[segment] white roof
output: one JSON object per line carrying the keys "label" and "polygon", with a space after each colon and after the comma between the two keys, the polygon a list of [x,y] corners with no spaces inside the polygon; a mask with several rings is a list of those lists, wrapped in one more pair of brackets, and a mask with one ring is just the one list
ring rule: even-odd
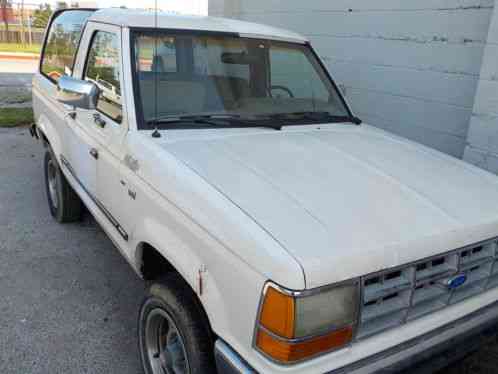
{"label": "white roof", "polygon": [[[186,16],[174,15],[162,12],[157,12],[157,27],[167,29],[180,29],[224,32],[228,32],[240,34],[241,36],[290,41],[302,43],[306,42],[307,38],[290,31],[269,26],[253,23],[224,18],[201,16]],[[109,8],[96,11],[89,19],[91,21],[113,24],[125,27],[141,27],[150,28],[154,27],[156,19],[154,11],[150,10],[123,9],[117,8]]]}

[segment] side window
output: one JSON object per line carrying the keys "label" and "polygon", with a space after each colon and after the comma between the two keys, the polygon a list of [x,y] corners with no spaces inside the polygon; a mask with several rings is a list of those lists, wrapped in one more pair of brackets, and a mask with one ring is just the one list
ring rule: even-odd
{"label": "side window", "polygon": [[42,57],[41,69],[41,73],[56,83],[62,75],[71,75],[77,48],[85,22],[93,12],[85,10],[70,10],[60,13],[52,22],[46,39]]}
{"label": "side window", "polygon": [[113,33],[101,31],[97,31],[94,35],[90,46],[87,58],[84,79],[92,82],[98,86],[100,90],[97,106],[98,111],[108,116],[116,122],[121,124],[122,118],[122,104],[121,99],[120,76],[119,44],[117,35]]}

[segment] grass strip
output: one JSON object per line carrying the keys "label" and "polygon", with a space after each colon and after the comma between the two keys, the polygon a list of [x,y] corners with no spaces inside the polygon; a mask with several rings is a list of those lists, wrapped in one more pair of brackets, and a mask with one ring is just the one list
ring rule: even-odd
{"label": "grass strip", "polygon": [[33,112],[32,108],[0,108],[0,128],[7,128],[19,126],[32,124],[34,121]]}
{"label": "grass strip", "polygon": [[31,44],[33,45],[25,44],[25,45],[13,43],[0,43],[0,52],[26,53],[40,53],[41,47],[41,45],[37,44]]}

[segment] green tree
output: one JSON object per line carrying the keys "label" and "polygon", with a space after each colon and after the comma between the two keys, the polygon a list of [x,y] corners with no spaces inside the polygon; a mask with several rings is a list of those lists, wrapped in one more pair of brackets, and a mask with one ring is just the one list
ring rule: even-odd
{"label": "green tree", "polygon": [[51,16],[53,12],[51,8],[50,4],[46,3],[47,4],[41,4],[38,9],[35,10],[33,14],[33,27],[40,28],[44,28],[46,27]]}

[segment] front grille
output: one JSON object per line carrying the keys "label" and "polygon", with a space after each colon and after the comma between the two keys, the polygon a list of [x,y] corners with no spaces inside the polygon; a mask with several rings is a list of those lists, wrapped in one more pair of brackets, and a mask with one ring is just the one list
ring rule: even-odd
{"label": "front grille", "polygon": [[[361,281],[362,286],[361,299],[360,317],[357,333],[357,339],[361,339],[402,324],[473,296],[491,288],[498,286],[498,266],[497,241],[494,239],[462,249],[453,251],[424,260],[363,277]],[[448,288],[448,281],[457,274],[465,274],[468,278],[463,285],[453,289]]]}

